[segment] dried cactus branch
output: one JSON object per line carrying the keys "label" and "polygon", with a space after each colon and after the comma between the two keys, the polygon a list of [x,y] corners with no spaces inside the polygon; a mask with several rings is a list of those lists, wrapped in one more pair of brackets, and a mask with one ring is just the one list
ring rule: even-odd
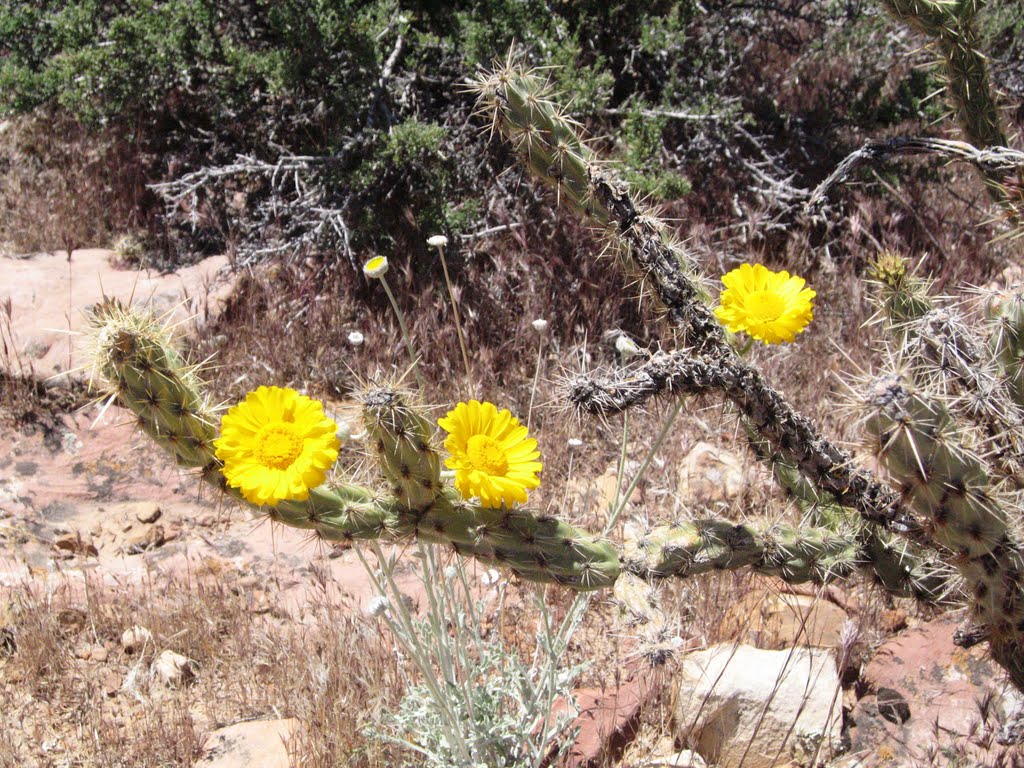
{"label": "dried cactus branch", "polygon": [[845,182],[852,173],[863,166],[883,162],[895,157],[928,154],[971,163],[987,176],[1004,177],[1011,173],[1024,171],[1024,153],[1004,146],[988,146],[980,149],[966,142],[949,140],[915,137],[897,137],[884,140],[870,140],[846,157],[827,178],[816,187],[805,204],[805,208],[816,212],[824,206],[835,187]]}
{"label": "dried cactus branch", "polygon": [[578,409],[592,413],[613,413],[641,403],[656,395],[690,395],[717,392],[732,402],[760,435],[780,454],[790,461],[820,489],[832,494],[840,504],[856,508],[866,521],[894,527],[901,532],[912,533],[920,529],[915,520],[903,509],[898,495],[866,471],[857,467],[850,455],[819,435],[813,424],[794,410],[779,392],[773,389],[756,369],[732,355],[730,360],[711,360],[694,356],[686,349],[667,353],[658,353],[642,366],[611,377],[578,376],[569,383],[567,397]]}

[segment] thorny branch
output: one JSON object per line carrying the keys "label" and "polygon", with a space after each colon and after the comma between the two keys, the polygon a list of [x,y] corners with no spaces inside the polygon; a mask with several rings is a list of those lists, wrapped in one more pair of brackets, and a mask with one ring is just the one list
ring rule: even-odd
{"label": "thorny branch", "polygon": [[818,211],[826,204],[828,196],[834,187],[846,181],[850,174],[859,167],[887,160],[893,157],[926,154],[936,154],[950,159],[970,162],[985,174],[1004,176],[1024,170],[1024,153],[1005,147],[991,147],[979,149],[965,142],[949,140],[911,137],[898,137],[886,140],[871,140],[845,158],[837,167],[810,195],[805,204],[807,211]]}
{"label": "thorny branch", "polygon": [[822,490],[831,493],[840,504],[857,508],[865,520],[893,527],[906,534],[919,531],[919,523],[902,508],[898,495],[867,472],[856,467],[851,456],[818,434],[812,422],[794,410],[781,394],[772,388],[757,369],[740,359],[730,350],[728,356],[697,356],[691,349],[655,354],[641,367],[610,377],[577,376],[568,383],[568,400],[579,409],[591,413],[613,413],[641,403],[656,395],[696,395],[719,392],[735,405],[765,439]]}

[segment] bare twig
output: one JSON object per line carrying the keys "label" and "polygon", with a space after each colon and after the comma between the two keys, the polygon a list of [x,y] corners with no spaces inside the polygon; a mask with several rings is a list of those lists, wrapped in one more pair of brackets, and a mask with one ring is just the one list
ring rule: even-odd
{"label": "bare twig", "polygon": [[843,160],[837,167],[810,195],[805,205],[806,210],[819,211],[827,202],[828,196],[834,187],[845,182],[851,173],[862,166],[874,164],[895,157],[926,154],[935,154],[949,159],[970,162],[986,174],[1001,176],[1016,171],[1024,170],[1024,153],[1005,147],[993,147],[979,149],[965,142],[949,140],[913,137],[898,137],[886,140],[871,140]]}

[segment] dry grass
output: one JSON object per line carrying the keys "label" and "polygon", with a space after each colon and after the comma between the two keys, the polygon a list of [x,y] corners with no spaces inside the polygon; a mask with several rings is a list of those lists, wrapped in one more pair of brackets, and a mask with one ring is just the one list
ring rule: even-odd
{"label": "dry grass", "polygon": [[[207,577],[166,590],[130,591],[115,595],[95,588],[76,600],[61,592],[49,597],[31,586],[11,593],[16,652],[0,658],[5,704],[0,722],[0,766],[156,766],[189,765],[200,753],[205,732],[221,725],[247,719],[297,717],[303,730],[289,743],[289,749],[309,767],[394,765],[394,755],[385,747],[362,740],[360,732],[374,712],[393,703],[401,689],[396,661],[374,627],[355,613],[323,610],[311,626],[261,611],[245,591],[225,585],[222,579]],[[169,688],[147,671],[153,656],[166,648],[194,659],[200,669],[195,683],[184,688]],[[137,624],[151,629],[155,641],[140,653],[127,653],[120,645],[121,632]]]}

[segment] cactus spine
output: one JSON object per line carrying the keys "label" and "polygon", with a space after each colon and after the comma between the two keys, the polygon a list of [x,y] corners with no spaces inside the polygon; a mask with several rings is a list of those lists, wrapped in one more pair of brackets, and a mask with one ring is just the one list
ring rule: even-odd
{"label": "cactus spine", "polygon": [[992,487],[984,462],[961,445],[957,428],[948,410],[940,401],[915,390],[913,385],[892,376],[878,380],[865,401],[869,412],[867,426],[889,471],[900,480],[909,505],[928,518],[933,539],[951,552],[951,560],[965,581],[975,619],[986,628],[994,659],[1008,671],[1015,685],[1024,690],[1024,549],[1016,531],[1011,528],[1008,509],[1019,519],[1021,512]]}
{"label": "cactus spine", "polygon": [[[994,98],[985,57],[980,50],[980,38],[975,19],[985,0],[881,0],[893,17],[931,38],[941,59],[949,99],[968,142],[980,149],[1008,146],[1006,135],[1002,128],[998,106]],[[1021,172],[1008,174],[979,168],[992,198],[1006,206],[1014,217],[1020,218],[1024,204]]]}

